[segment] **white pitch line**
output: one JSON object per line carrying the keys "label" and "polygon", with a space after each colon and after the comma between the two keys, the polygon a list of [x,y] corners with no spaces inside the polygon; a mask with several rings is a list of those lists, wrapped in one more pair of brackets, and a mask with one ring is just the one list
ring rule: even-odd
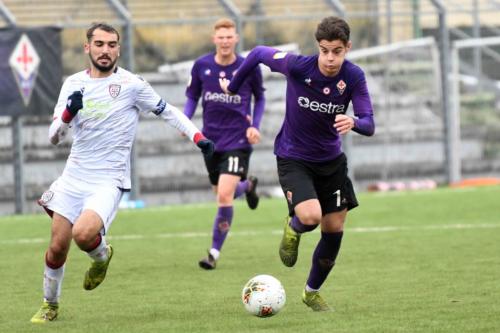
{"label": "white pitch line", "polygon": [[[392,226],[370,227],[357,227],[349,228],[345,231],[348,233],[372,233],[391,232],[415,230],[451,230],[474,229],[491,229],[500,228],[500,224],[452,224],[450,225],[431,225],[409,226]],[[206,232],[185,232],[181,233],[165,233],[153,235],[122,235],[108,236],[107,239],[112,240],[141,240],[145,239],[186,238],[203,238],[210,237],[212,233]],[[281,235],[283,230],[272,230],[270,231],[233,231],[227,236],[236,237],[241,237],[269,235]],[[18,239],[0,240],[0,245],[19,244],[29,244],[48,243],[48,238],[24,238]]]}
{"label": "white pitch line", "polygon": [[48,241],[48,239],[42,238],[25,238],[21,239],[17,239],[5,240],[0,240],[0,244],[30,244],[43,243]]}

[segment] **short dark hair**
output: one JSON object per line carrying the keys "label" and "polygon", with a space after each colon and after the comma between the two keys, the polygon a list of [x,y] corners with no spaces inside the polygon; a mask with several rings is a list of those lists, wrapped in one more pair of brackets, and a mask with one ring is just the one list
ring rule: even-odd
{"label": "short dark hair", "polygon": [[99,29],[105,31],[109,33],[116,34],[118,38],[118,42],[120,40],[120,36],[118,31],[112,26],[106,23],[102,22],[97,22],[99,23],[93,23],[89,29],[88,29],[86,34],[87,38],[87,41],[90,42],[93,36],[95,30]]}
{"label": "short dark hair", "polygon": [[332,41],[337,40],[341,40],[345,45],[350,39],[350,28],[347,22],[341,18],[332,16],[324,18],[318,25],[315,35],[316,40],[319,42],[322,40]]}

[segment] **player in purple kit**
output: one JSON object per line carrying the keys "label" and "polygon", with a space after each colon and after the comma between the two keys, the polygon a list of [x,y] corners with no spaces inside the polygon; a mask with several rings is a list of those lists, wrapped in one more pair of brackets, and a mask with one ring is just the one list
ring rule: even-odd
{"label": "player in purple kit", "polygon": [[[352,130],[363,135],[370,136],[374,134],[373,110],[364,74],[360,68],[344,58],[351,47],[349,26],[342,18],[327,17],[318,25],[315,36],[320,54],[311,56],[292,55],[269,47],[261,46],[254,48],[231,81],[220,79],[221,88],[229,94],[238,92],[247,75],[261,62],[275,71],[284,74],[287,80],[285,119],[275,141],[274,151],[277,158],[279,180],[287,200],[289,212],[279,250],[280,257],[284,265],[291,267],[296,263],[301,234],[321,226],[321,236],[312,258],[312,266],[302,296],[302,301],[314,311],[327,311],[331,309],[320,295],[319,290],[333,267],[340,248],[347,211],[359,205],[347,170],[347,160],[341,148],[341,136]],[[354,118],[345,114],[351,100],[354,108]]]}
{"label": "player in purple kit", "polygon": [[[215,268],[222,246],[229,231],[233,217],[233,199],[245,194],[248,205],[252,210],[257,207],[259,199],[256,193],[258,178],[251,176],[247,179],[247,175],[252,146],[260,141],[259,125],[263,114],[265,101],[261,70],[258,66],[250,70],[247,74],[247,79],[242,80],[240,92],[230,97],[221,90],[219,83],[219,78],[232,78],[244,59],[235,53],[235,47],[238,41],[235,23],[231,19],[224,18],[217,21],[214,26],[213,42],[216,48],[215,53],[210,53],[199,58],[195,61],[191,73],[191,78],[186,90],[187,102],[184,109],[184,114],[191,119],[201,96],[203,112],[203,134],[215,143],[215,154],[209,159],[205,159],[206,166],[213,189],[217,196],[218,211],[215,217],[213,227],[212,246],[208,252],[208,256],[199,261],[199,266],[207,270]],[[251,111],[252,94],[254,98],[253,115]]]}

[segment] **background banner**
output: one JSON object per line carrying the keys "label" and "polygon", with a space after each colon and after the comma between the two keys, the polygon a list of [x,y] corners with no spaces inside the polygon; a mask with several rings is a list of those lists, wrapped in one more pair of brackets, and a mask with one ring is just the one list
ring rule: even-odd
{"label": "background banner", "polygon": [[42,115],[51,114],[56,103],[62,82],[62,65],[60,29],[56,27],[40,27],[34,28],[14,27],[0,28],[0,116]]}

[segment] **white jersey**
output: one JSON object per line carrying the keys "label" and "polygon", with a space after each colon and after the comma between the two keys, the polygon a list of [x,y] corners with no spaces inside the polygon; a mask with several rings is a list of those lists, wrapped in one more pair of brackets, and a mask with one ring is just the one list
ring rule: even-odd
{"label": "white jersey", "polygon": [[79,72],[67,78],[62,87],[57,104],[54,111],[54,120],[49,131],[49,137],[53,143],[58,143],[63,138],[67,131],[67,125],[61,122],[61,116],[66,106],[68,96],[75,91],[83,91],[83,107],[72,120],[69,127],[73,127],[73,144],[63,174],[72,177],[92,183],[111,182],[122,189],[130,189],[130,155],[136,132],[140,112],[152,112],[164,118],[168,123],[187,135],[192,140],[195,134],[199,131],[181,111],[165,102],[152,88],[148,83],[141,78],[121,68],[117,68],[114,73],[105,78],[91,78],[88,71]]}

